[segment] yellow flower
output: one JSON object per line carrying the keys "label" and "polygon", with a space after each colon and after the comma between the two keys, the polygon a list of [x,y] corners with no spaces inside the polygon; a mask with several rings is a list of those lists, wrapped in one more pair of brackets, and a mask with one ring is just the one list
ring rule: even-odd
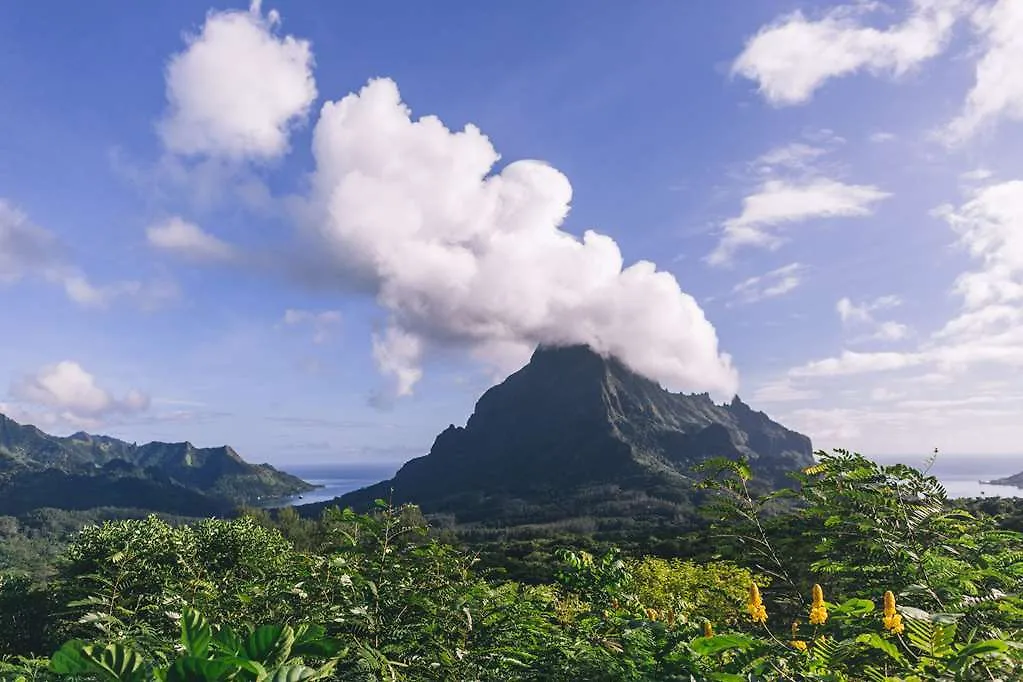
{"label": "yellow flower", "polygon": [[750,586],[747,609],[751,618],[754,623],[766,623],[767,619],[766,609],[762,601],[759,589],[755,582],[751,582]]}
{"label": "yellow flower", "polygon": [[790,640],[790,645],[797,649],[801,651],[806,651],[808,647],[807,642],[803,640]]}
{"label": "yellow flower", "polygon": [[812,602],[809,619],[809,622],[814,625],[821,625],[825,623],[828,617],[827,609],[824,600],[822,588],[819,584],[814,584],[812,590]]}
{"label": "yellow flower", "polygon": [[645,613],[648,619],[652,621],[656,621],[659,615],[657,610],[652,608],[646,608]]}
{"label": "yellow flower", "polygon": [[896,610],[896,603],[894,595],[891,591],[884,592],[883,602],[884,626],[886,630],[895,634],[900,634],[905,630],[902,617]]}
{"label": "yellow flower", "polygon": [[713,627],[709,620],[705,620],[703,624],[703,636],[708,638],[714,636]]}

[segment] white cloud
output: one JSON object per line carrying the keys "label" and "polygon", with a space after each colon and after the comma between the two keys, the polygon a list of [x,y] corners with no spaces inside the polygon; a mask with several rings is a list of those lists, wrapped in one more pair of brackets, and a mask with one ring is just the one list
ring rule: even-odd
{"label": "white cloud", "polygon": [[[1001,449],[1019,435],[1019,407],[1006,408],[1006,403],[1020,399],[1016,388],[1023,373],[1023,181],[1010,181],[968,190],[969,198],[959,206],[945,205],[934,213],[946,221],[957,235],[959,246],[968,252],[975,265],[955,279],[951,291],[962,299],[962,308],[937,330],[906,352],[856,352],[845,350],[839,355],[791,369],[781,381],[789,381],[794,391],[812,390],[822,383],[834,387],[836,381],[863,386],[874,401],[899,402],[881,407],[830,407],[784,415],[795,427],[807,429],[816,437],[830,440],[859,439],[897,453],[913,448],[910,438],[927,429],[935,441],[922,446],[941,445],[942,449],[975,452]],[[897,299],[888,297],[857,305],[846,298],[836,307],[847,325],[877,324],[872,312],[897,304]],[[961,435],[961,419],[984,425],[972,447]],[[882,323],[874,337],[894,338],[902,334],[901,328],[886,329]],[[878,444],[881,433],[887,443]]]}
{"label": "white cloud", "polygon": [[0,197],[0,283],[17,281],[26,275],[55,268],[60,261],[62,248],[56,237],[51,233],[31,223],[25,214],[7,201]]}
{"label": "white cloud", "polygon": [[69,263],[67,250],[55,234],[31,223],[26,215],[7,201],[0,199],[0,283],[12,283],[28,276],[34,276],[63,289],[70,300],[84,307],[105,308],[115,299],[129,299],[144,309],[156,308],[177,297],[178,290],[174,282],[167,279],[157,279],[146,283],[132,280],[96,285],[78,268]]}
{"label": "white cloud", "polygon": [[905,324],[893,321],[884,321],[879,323],[877,329],[869,338],[881,341],[897,341],[908,337],[910,333],[909,327]]}
{"label": "white cloud", "polygon": [[218,261],[232,260],[236,255],[232,246],[204,231],[196,224],[175,216],[150,226],[146,230],[148,243],[153,247],[195,260]]}
{"label": "white cloud", "polygon": [[994,173],[986,168],[976,168],[976,169],[960,174],[960,180],[966,183],[978,183],[988,180],[993,177]]}
{"label": "white cloud", "polygon": [[814,219],[845,218],[871,215],[875,203],[891,195],[872,185],[853,185],[821,177],[803,180],[771,179],[763,183],[755,193],[744,198],[741,214],[724,222],[722,239],[706,260],[710,265],[723,265],[729,263],[735,251],[742,247],[777,248],[783,240],[778,231],[785,226]]}
{"label": "white cloud", "polygon": [[753,164],[755,171],[764,174],[770,174],[778,168],[797,169],[803,169],[809,167],[811,162],[826,154],[828,150],[818,146],[809,145],[801,142],[796,142],[773,149],[755,160]]}
{"label": "white cloud", "polygon": [[101,309],[107,308],[116,301],[125,300],[147,311],[155,310],[179,298],[180,292],[175,282],[165,278],[159,278],[146,282],[135,280],[123,280],[97,286],[85,275],[72,268],[60,274],[57,278],[69,299],[80,306]]}
{"label": "white cloud", "polygon": [[858,304],[852,302],[851,298],[845,297],[837,302],[836,309],[844,325],[851,327],[862,327],[873,328],[872,332],[854,340],[861,341],[867,340],[894,341],[906,338],[910,331],[907,325],[893,321],[877,320],[873,313],[901,305],[901,299],[897,296],[889,295]]}
{"label": "white cloud", "polygon": [[146,411],[151,402],[147,395],[135,389],[128,390],[122,398],[118,399],[97,384],[95,377],[86,371],[76,362],[66,360],[43,368],[34,374],[26,376],[14,382],[10,388],[10,397],[19,404],[11,406],[6,403],[2,406],[12,413],[30,415],[42,423],[51,424],[67,423],[76,426],[99,426],[105,419],[115,415],[125,415]]}
{"label": "white cloud", "polygon": [[673,276],[644,261],[625,267],[616,242],[591,230],[580,239],[560,229],[573,193],[568,179],[556,169],[538,161],[516,161],[493,173],[499,156],[487,138],[472,124],[458,132],[449,131],[436,116],[413,120],[392,80],[373,80],[358,93],[324,105],[314,132],[315,175],[311,211],[317,218],[309,231],[319,239],[318,250],[333,257],[336,269],[362,277],[376,290],[378,302],[392,315],[387,329],[374,337],[374,354],[381,369],[396,379],[399,393],[409,393],[421,376],[421,360],[432,344],[458,344],[486,354],[487,349],[529,349],[538,344],[588,343],[598,351],[615,354],[635,370],[676,389],[707,390],[726,396],[736,389],[737,378],[728,356],[719,352],[716,332],[694,299],[682,291]]}
{"label": "white cloud", "polygon": [[754,404],[765,404],[784,403],[817,399],[821,396],[820,391],[798,387],[788,378],[764,383],[754,391],[753,400]]}
{"label": "white cloud", "polygon": [[897,136],[893,133],[885,131],[879,131],[871,134],[868,138],[870,142],[878,144],[889,142],[896,140]]}
{"label": "white cloud", "polygon": [[973,24],[980,37],[983,55],[976,65],[975,83],[968,94],[962,113],[947,126],[944,135],[947,141],[954,144],[967,140],[983,128],[990,126],[1000,119],[1023,119],[1023,71],[1020,67],[1023,62],[1023,4],[1017,0],[998,0],[991,5],[978,8],[973,14]]}
{"label": "white cloud", "polygon": [[240,11],[209,12],[200,34],[186,37],[187,48],[171,58],[166,69],[166,91],[169,109],[158,128],[167,150],[184,155],[204,155],[238,159],[264,160],[279,157],[288,150],[290,130],[304,121],[318,93],[312,72],[313,57],[309,42],[289,36],[279,37],[273,32],[280,19],[275,10],[263,17],[258,0],[254,0],[248,12]]}
{"label": "white cloud", "polygon": [[1018,323],[1020,306],[1023,301],[1023,181],[1017,180],[993,184],[973,191],[970,200],[958,208],[943,206],[935,213],[946,220],[959,237],[959,245],[978,261],[979,268],[962,274],[955,280],[954,291],[963,298],[964,307],[959,316],[948,323],[938,336],[960,336],[965,332],[972,338],[982,337],[1001,329],[1006,322]]}
{"label": "white cloud", "polygon": [[938,55],[945,49],[954,26],[970,9],[972,0],[912,0],[910,15],[903,21],[881,30],[864,24],[864,18],[868,11],[878,8],[879,3],[863,3],[833,8],[817,20],[809,20],[800,10],[781,17],[761,29],[746,43],[745,48],[733,64],[731,72],[757,82],[761,94],[773,105],[780,106],[805,103],[830,79],[849,75],[864,70],[877,74],[903,75],[921,63]]}
{"label": "white cloud", "polygon": [[318,344],[326,342],[342,320],[341,312],[334,310],[318,312],[296,309],[287,309],[283,317],[283,324],[290,326],[308,324],[312,326],[314,333],[312,341]]}
{"label": "white cloud", "polygon": [[929,359],[924,353],[892,352],[859,352],[844,350],[840,356],[811,362],[788,371],[791,377],[838,376],[897,370],[918,366]]}
{"label": "white cloud", "polygon": [[743,302],[753,302],[767,298],[777,297],[792,291],[800,285],[805,267],[799,263],[792,263],[768,272],[763,275],[751,277],[736,285],[733,289],[733,293]]}

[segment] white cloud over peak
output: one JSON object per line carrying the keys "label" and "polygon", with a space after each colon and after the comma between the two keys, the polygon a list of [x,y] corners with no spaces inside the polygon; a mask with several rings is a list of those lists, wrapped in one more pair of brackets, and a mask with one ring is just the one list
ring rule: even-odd
{"label": "white cloud over peak", "polygon": [[155,248],[176,254],[193,260],[210,261],[224,261],[233,259],[236,255],[234,248],[225,242],[203,230],[197,224],[184,220],[176,215],[163,221],[150,226],[146,230],[148,243]]}
{"label": "white cloud over peak", "polygon": [[982,55],[976,65],[975,83],[968,95],[962,112],[948,126],[944,134],[947,141],[954,144],[964,141],[979,131],[1003,118],[1023,120],[1023,54],[1023,4],[1017,0],[998,0],[991,5],[979,7],[972,15],[974,27],[980,38]]}
{"label": "white cloud over peak", "polygon": [[716,332],[694,299],[682,291],[674,277],[643,260],[625,268],[619,246],[610,238],[588,230],[581,239],[561,229],[573,192],[566,176],[539,161],[517,160],[494,173],[499,156],[487,138],[472,124],[455,133],[432,115],[414,121],[393,80],[379,79],[339,101],[325,103],[314,131],[313,151],[316,162],[311,210],[320,249],[333,255],[337,268],[372,281],[379,302],[390,314],[389,326],[374,338],[374,354],[380,368],[396,380],[398,394],[409,394],[421,376],[421,361],[432,344],[460,344],[485,357],[515,351],[523,360],[536,344],[588,343],[598,351],[615,354],[633,368],[675,389],[708,390],[725,396],[735,390],[738,378],[728,355],[719,352]]}
{"label": "white cloud over peak", "polygon": [[781,296],[794,290],[801,284],[803,274],[806,268],[801,263],[791,263],[758,276],[751,277],[736,285],[733,289],[733,293],[743,302],[753,302],[768,298]]}
{"label": "white cloud over peak", "polygon": [[77,427],[93,427],[101,425],[105,419],[117,414],[124,415],[141,412],[149,409],[150,399],[146,394],[136,389],[128,390],[122,398],[117,398],[97,384],[95,377],[75,362],[66,360],[42,368],[36,373],[22,377],[11,385],[9,393],[11,398],[23,407],[2,405],[17,415],[29,415],[45,424],[65,423]]}
{"label": "white cloud over peak", "polygon": [[157,127],[167,149],[181,155],[204,155],[238,159],[268,160],[281,156],[288,150],[290,130],[304,121],[317,94],[313,73],[313,55],[308,41],[274,34],[281,17],[273,10],[263,17],[259,0],[254,0],[248,11],[209,12],[200,34],[186,36],[187,48],[169,59],[166,69],[166,92],[169,110]]}
{"label": "white cloud over peak", "polygon": [[811,99],[815,91],[831,79],[865,70],[875,74],[888,74],[897,77],[941,53],[949,41],[953,27],[973,7],[973,0],[911,0],[909,14],[902,22],[880,29],[864,24],[866,15],[882,5],[873,2],[844,5],[829,10],[818,19],[808,19],[800,10],[784,16],[763,27],[747,42],[743,51],[732,64],[732,73],[757,82],[760,93],[773,105],[780,106],[801,104]]}

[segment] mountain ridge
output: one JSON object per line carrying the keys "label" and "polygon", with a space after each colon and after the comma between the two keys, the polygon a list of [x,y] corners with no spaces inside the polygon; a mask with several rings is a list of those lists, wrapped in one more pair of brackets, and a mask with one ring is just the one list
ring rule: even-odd
{"label": "mountain ridge", "polygon": [[173,443],[154,441],[140,445],[104,435],[96,435],[81,431],[64,437],[51,435],[30,424],[21,424],[0,413],[0,513],[19,513],[35,507],[47,506],[75,509],[116,504],[169,512],[213,515],[227,513],[240,504],[254,503],[262,498],[279,498],[310,490],[315,487],[268,464],[249,464],[229,445],[199,449],[188,441]]}

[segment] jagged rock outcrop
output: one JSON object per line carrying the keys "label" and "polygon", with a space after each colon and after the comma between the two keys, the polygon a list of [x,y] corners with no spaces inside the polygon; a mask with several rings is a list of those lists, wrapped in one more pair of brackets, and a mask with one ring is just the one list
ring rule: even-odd
{"label": "jagged rock outcrop", "polygon": [[603,511],[649,509],[656,515],[679,515],[691,508],[699,494],[692,488],[693,467],[711,456],[747,457],[758,477],[771,485],[785,485],[788,472],[813,463],[810,439],[784,427],[735,398],[730,404],[716,405],[707,394],[687,395],[672,393],[634,372],[614,357],[604,358],[586,347],[539,348],[526,366],[481,396],[465,427],[450,426],[438,436],[428,455],[407,462],[392,479],[346,495],[331,503],[366,508],[375,497],[419,504],[426,512],[453,514],[459,522],[501,522],[533,516],[545,521]]}

